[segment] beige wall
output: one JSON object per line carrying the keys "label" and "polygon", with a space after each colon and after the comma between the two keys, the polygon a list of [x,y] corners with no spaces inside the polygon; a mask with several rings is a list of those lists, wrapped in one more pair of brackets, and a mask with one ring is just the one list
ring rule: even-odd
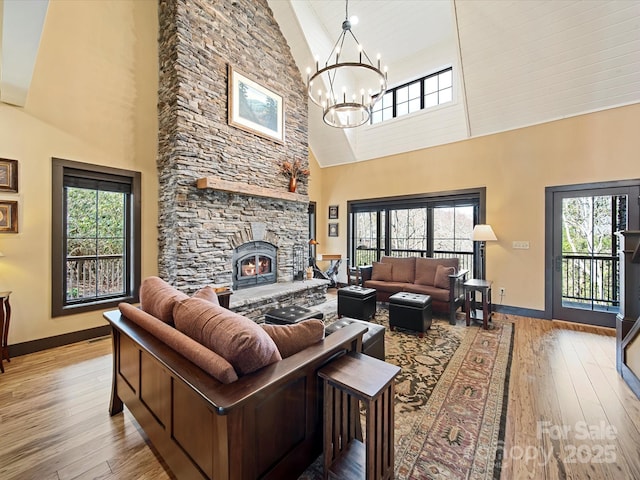
{"label": "beige wall", "polygon": [[[495,282],[494,286],[506,288],[503,304],[528,309],[544,310],[545,263],[544,227],[545,187],[552,186],[640,178],[640,136],[637,131],[640,120],[640,104],[623,107],[441,146],[348,165],[325,168],[314,178],[311,199],[318,202],[318,238],[322,246],[317,252],[340,253],[346,257],[346,201],[351,200],[453,190],[486,186],[487,222],[492,225],[499,241],[487,243],[487,277]],[[331,203],[340,206],[340,238],[327,238],[326,210]],[[512,241],[529,240],[529,250],[513,250]]]}
{"label": "beige wall", "polygon": [[157,273],[157,186],[156,163],[157,139],[157,1],[109,1],[89,2],[58,0],[50,2],[29,96],[24,109],[0,103],[0,157],[19,160],[19,194],[0,194],[0,198],[19,201],[19,234],[0,234],[0,251],[6,255],[0,261],[0,289],[12,290],[11,302],[13,309],[9,343],[13,344],[104,325],[100,312],[54,318],[50,317],[51,303],[51,157],[128,169],[142,172],[143,255],[142,262],[143,276]]}

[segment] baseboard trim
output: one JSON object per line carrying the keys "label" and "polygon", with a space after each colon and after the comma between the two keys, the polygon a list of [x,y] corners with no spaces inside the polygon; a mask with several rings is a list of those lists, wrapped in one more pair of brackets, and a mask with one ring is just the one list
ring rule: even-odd
{"label": "baseboard trim", "polygon": [[526,308],[516,307],[505,305],[499,305],[493,304],[493,310],[499,313],[515,315],[541,319],[545,319],[550,320],[546,316],[545,311],[541,310],[531,309]]}
{"label": "baseboard trim", "polygon": [[111,329],[110,325],[106,325],[89,329],[35,340],[11,345],[9,345],[9,353],[10,357],[15,357],[37,352],[48,349],[88,340],[94,338],[106,336],[111,334]]}

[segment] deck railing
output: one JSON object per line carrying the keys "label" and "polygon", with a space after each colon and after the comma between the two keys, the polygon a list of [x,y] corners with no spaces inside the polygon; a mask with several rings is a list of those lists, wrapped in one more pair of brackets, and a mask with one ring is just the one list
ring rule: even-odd
{"label": "deck railing", "polygon": [[[459,258],[459,269],[467,269],[473,273],[473,253],[469,252],[443,251],[433,251],[433,258]],[[355,265],[370,265],[377,260],[384,254],[377,249],[373,248],[369,249],[365,248],[356,249]],[[396,249],[392,249],[389,255],[396,257],[429,257],[428,252],[424,250]]]}
{"label": "deck railing", "polygon": [[616,310],[619,306],[619,259],[614,256],[599,256],[595,257],[587,255],[563,254],[562,259],[562,277],[563,281],[562,290],[563,304],[569,304],[574,307],[581,307],[596,310]]}
{"label": "deck railing", "polygon": [[105,255],[103,256],[79,256],[67,257],[66,293],[67,301],[81,301],[89,299],[94,299],[124,294],[124,259],[122,255]]}

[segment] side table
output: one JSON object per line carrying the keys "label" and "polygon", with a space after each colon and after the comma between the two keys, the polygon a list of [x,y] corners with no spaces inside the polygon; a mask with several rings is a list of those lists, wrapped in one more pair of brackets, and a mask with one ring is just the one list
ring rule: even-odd
{"label": "side table", "polygon": [[[343,480],[353,479],[380,480],[388,480],[394,478],[394,379],[400,371],[399,367],[359,353],[349,353],[331,362],[317,373],[324,381],[324,479],[333,478]],[[363,440],[359,406],[361,401],[365,409],[366,434]]]}
{"label": "side table", "polygon": [[[492,281],[477,279],[470,279],[463,284],[465,295],[465,307],[466,325],[469,326],[471,318],[478,320],[482,320],[484,329],[488,329],[488,323],[491,319],[492,315],[492,310],[491,291]],[[482,310],[476,310],[476,297],[475,292],[481,292]]]}
{"label": "side table", "polygon": [[7,291],[3,292],[0,292],[0,303],[1,301],[0,310],[0,372],[4,373],[3,361],[6,360],[10,362],[8,343],[8,336],[11,314],[11,309],[9,299],[11,291]]}

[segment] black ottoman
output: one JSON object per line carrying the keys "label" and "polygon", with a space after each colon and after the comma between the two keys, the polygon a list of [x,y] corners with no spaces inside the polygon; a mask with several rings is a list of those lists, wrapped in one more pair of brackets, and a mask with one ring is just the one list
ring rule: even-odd
{"label": "black ottoman", "polygon": [[419,336],[423,338],[424,332],[430,328],[432,321],[432,303],[431,296],[427,295],[404,292],[400,292],[392,295],[389,299],[389,322],[391,330],[397,327],[420,332]]}
{"label": "black ottoman", "polygon": [[265,322],[271,324],[278,324],[283,325],[294,324],[304,320],[314,318],[322,320],[324,316],[322,312],[317,311],[302,307],[296,306],[286,307],[268,311],[265,315]]}
{"label": "black ottoman", "polygon": [[385,359],[385,341],[384,343],[385,330],[384,326],[372,323],[351,318],[344,317],[330,324],[325,327],[325,336],[327,336],[339,329],[344,327],[352,323],[359,323],[368,327],[368,331],[364,333],[363,338],[362,352],[367,355],[377,358],[384,361]]}
{"label": "black ottoman", "polygon": [[338,297],[338,305],[337,309],[339,317],[350,317],[364,320],[368,320],[376,315],[376,290],[371,288],[366,288],[354,285],[341,288],[337,291]]}

